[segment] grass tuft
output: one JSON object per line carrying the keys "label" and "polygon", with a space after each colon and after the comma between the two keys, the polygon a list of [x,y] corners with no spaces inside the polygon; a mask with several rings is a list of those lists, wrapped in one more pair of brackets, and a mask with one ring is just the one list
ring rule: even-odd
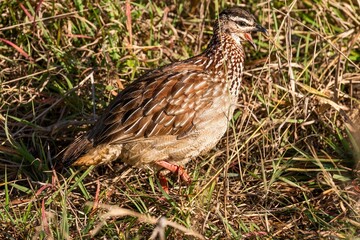
{"label": "grass tuft", "polygon": [[160,190],[158,180],[151,171],[135,169],[118,162],[103,166],[54,172],[56,157],[76,136],[90,127],[115,95],[144,72],[177,60],[196,55],[204,49],[211,36],[211,22],[225,6],[235,5],[237,1],[179,1],[175,3],[160,1],[100,1],[96,3],[80,0],[62,2],[44,0],[40,1],[3,1],[0,5],[0,198],[0,237],[4,239],[80,239],[84,238],[161,239],[360,239],[360,107],[360,58],[359,39],[360,7],[357,1],[248,1],[239,5],[251,11],[268,30],[269,36],[253,36],[259,49],[255,51],[246,45],[247,60],[239,106],[226,135],[214,150],[186,165],[193,180],[190,187],[185,186],[175,177],[170,180],[170,196]]}

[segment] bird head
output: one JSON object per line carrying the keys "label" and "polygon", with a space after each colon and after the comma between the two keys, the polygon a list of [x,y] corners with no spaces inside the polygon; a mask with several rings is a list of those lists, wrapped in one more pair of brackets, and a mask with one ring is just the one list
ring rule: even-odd
{"label": "bird head", "polygon": [[244,41],[248,41],[256,50],[256,46],[252,38],[251,33],[256,32],[262,32],[266,34],[267,30],[259,24],[257,22],[254,16],[248,12],[244,10],[239,7],[233,7],[223,10],[219,15],[219,25],[220,31],[228,34],[239,44]]}

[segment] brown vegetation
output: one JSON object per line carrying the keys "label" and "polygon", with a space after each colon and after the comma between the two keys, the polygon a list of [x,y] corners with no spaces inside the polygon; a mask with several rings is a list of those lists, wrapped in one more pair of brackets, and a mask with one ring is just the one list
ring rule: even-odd
{"label": "brown vegetation", "polygon": [[[206,45],[211,35],[211,21],[224,6],[236,4],[231,1],[180,1],[174,4],[169,1],[139,1],[126,6],[125,2],[101,1],[12,1],[8,0],[0,4],[0,176],[0,237],[5,238],[71,238],[82,239],[96,233],[97,238],[143,239],[164,232],[167,239],[194,239],[197,233],[208,239],[354,239],[360,235],[359,125],[360,50],[359,46],[360,5],[355,1],[295,1],[291,3],[280,1],[249,1],[241,5],[253,13],[269,31],[269,36],[254,36],[259,51],[246,47],[247,53],[246,72],[238,111],[221,143],[211,153],[187,164],[194,183],[189,187],[183,186],[176,178],[172,178],[170,197],[159,191],[159,183],[151,172],[130,168],[119,162],[95,168],[73,169],[60,173],[52,170],[56,155],[78,135],[89,126],[117,92],[146,71],[178,59],[184,59],[199,53]],[[154,224],[154,218],[166,217]],[[96,228],[104,220],[106,224]],[[118,207],[126,210],[120,213]],[[167,201],[158,200],[165,197]]]}

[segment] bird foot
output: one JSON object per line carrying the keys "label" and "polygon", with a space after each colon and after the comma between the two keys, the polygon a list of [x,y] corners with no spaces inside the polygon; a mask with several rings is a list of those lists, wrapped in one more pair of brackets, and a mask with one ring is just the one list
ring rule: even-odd
{"label": "bird foot", "polygon": [[169,189],[167,180],[164,174],[163,174],[160,170],[157,174],[161,186],[165,193],[166,192],[168,195],[169,193]]}
{"label": "bird foot", "polygon": [[[173,173],[177,173],[180,178],[187,184],[190,184],[191,182],[191,178],[183,167],[170,163],[166,161],[158,161],[154,163],[158,164],[157,165],[162,167],[168,170]],[[169,193],[169,190],[167,182],[165,175],[161,173],[161,171],[158,172],[158,177],[160,181],[160,183],[162,187],[166,193]]]}
{"label": "bird foot", "polygon": [[166,161],[158,161],[154,163],[158,164],[157,165],[162,167],[168,170],[173,173],[177,173],[183,181],[189,184],[191,183],[191,179],[189,175],[188,175],[186,171],[183,167],[170,163]]}

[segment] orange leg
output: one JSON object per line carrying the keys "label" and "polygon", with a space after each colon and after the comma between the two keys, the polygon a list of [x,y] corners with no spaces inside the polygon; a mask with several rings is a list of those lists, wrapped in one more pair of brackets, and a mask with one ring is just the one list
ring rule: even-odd
{"label": "orange leg", "polygon": [[170,163],[166,161],[157,161],[156,164],[172,172],[173,173],[177,173],[183,181],[187,183],[188,184],[190,184],[191,180],[189,175],[188,175],[186,171],[183,167]]}
{"label": "orange leg", "polygon": [[168,183],[166,178],[161,172],[160,170],[157,174],[158,177],[160,181],[161,186],[166,193],[169,194],[169,192]]}

